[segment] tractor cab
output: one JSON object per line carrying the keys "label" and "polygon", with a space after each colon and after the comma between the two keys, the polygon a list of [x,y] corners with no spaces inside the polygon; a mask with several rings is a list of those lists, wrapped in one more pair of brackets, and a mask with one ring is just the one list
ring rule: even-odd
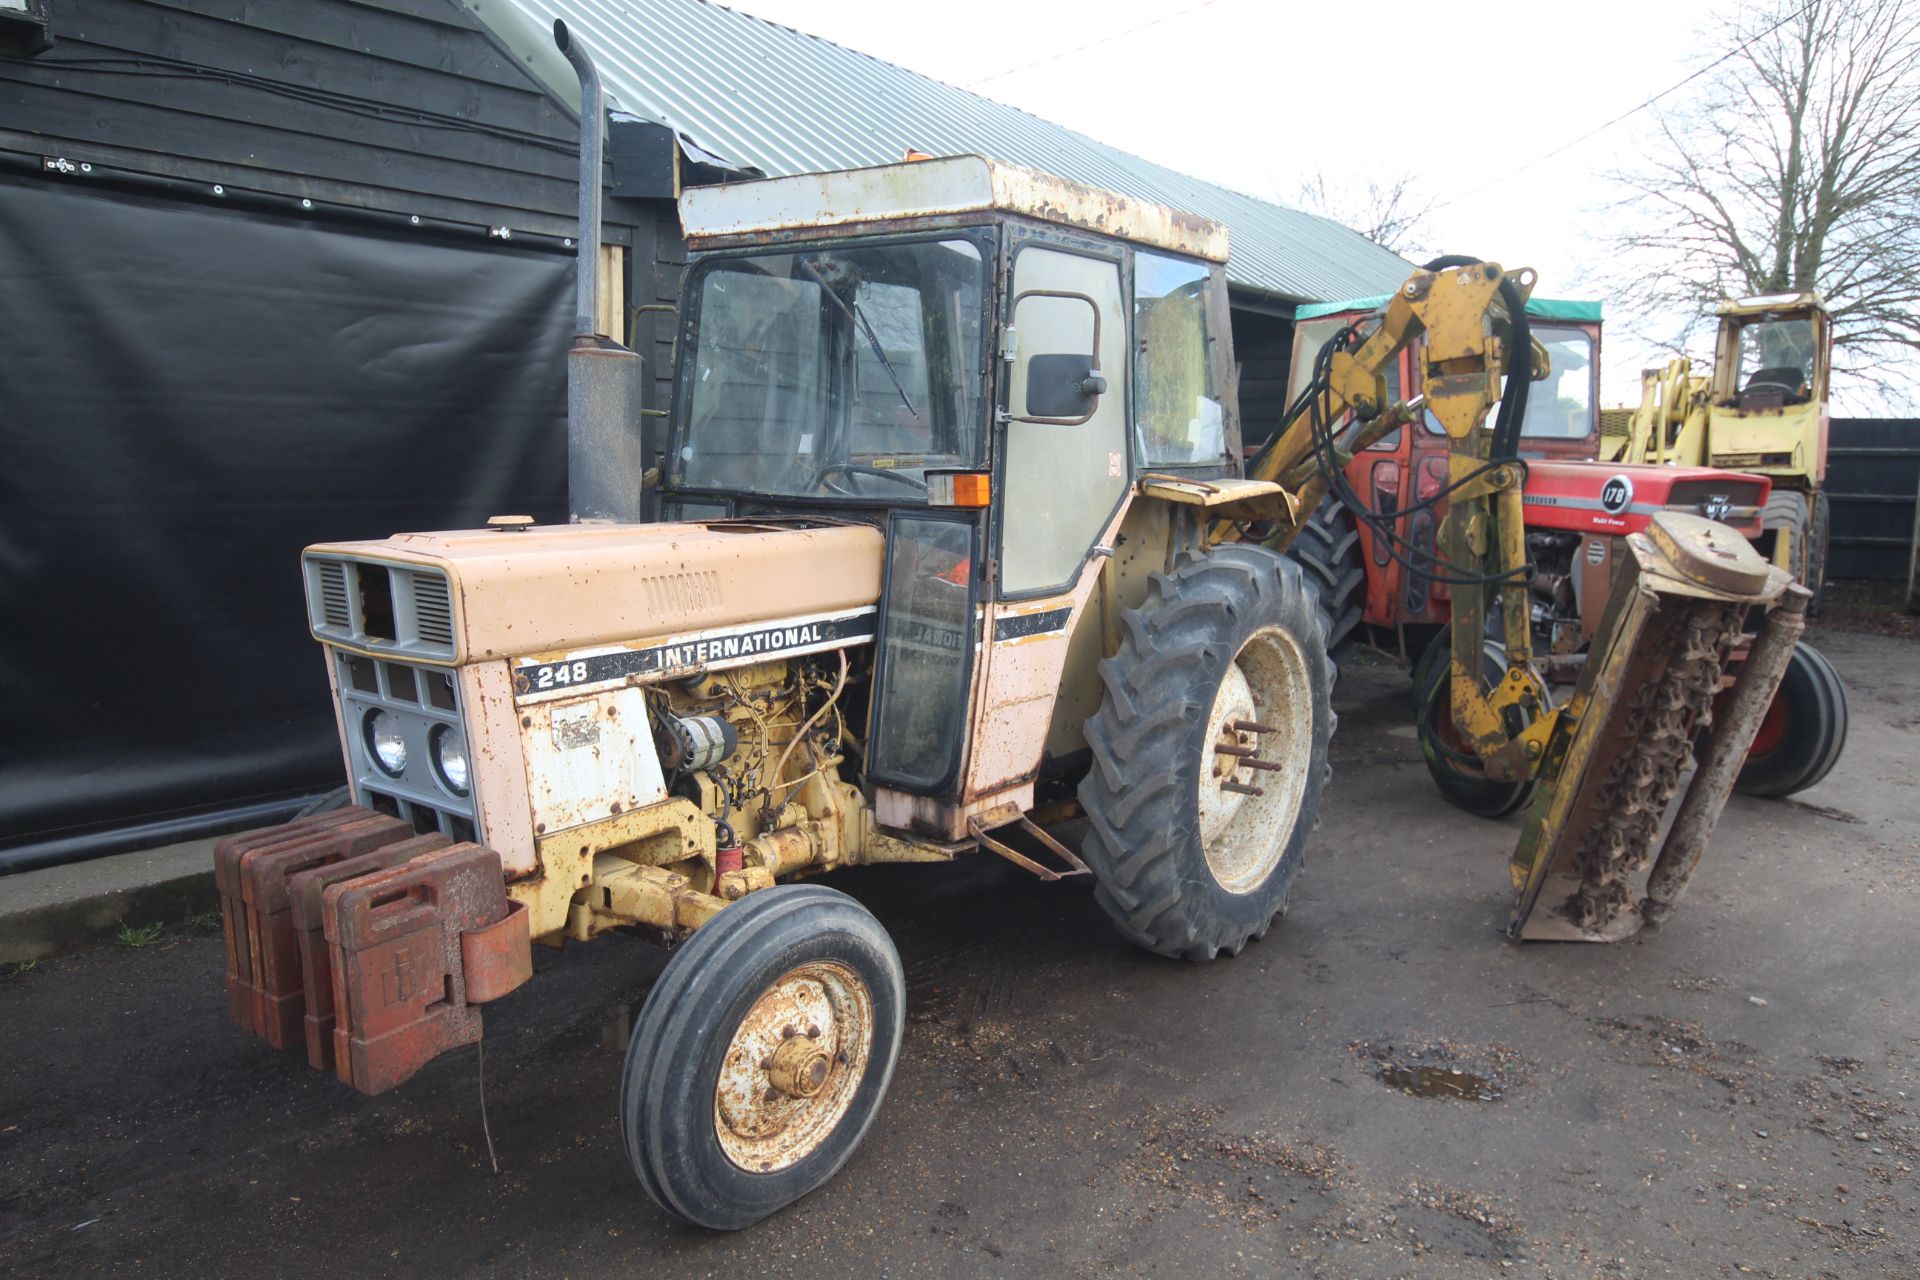
{"label": "tractor cab", "polygon": [[959,840],[982,811],[1031,804],[1037,780],[1084,746],[1076,725],[1098,700],[1091,663],[1068,664],[1068,647],[1126,518],[1146,476],[1206,483],[1236,476],[1238,443],[1224,270],[1226,231],[1217,224],[970,155],[850,171],[689,189],[680,204],[691,256],[683,297],[675,405],[660,488],[664,518],[726,526],[827,520],[876,527],[886,538],[872,682],[858,719],[871,727],[867,767],[880,824]]}

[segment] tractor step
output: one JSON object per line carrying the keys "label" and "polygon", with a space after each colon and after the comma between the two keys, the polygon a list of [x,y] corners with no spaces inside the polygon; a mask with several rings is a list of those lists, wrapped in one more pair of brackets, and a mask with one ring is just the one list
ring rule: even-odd
{"label": "tractor step", "polygon": [[221,897],[230,1017],[280,1049],[305,1048],[309,1062],[372,1094],[398,1085],[440,1052],[480,1038],[479,1005],[514,989],[531,974],[531,958],[525,910],[507,897],[499,854],[437,834],[416,836],[407,822],[352,807],[226,838],[215,849],[216,881]]}
{"label": "tractor step", "polygon": [[[1048,881],[1089,874],[1089,869],[1077,854],[1015,807],[1005,806],[968,820],[968,832],[980,846]],[[1060,866],[1050,866],[1013,848],[989,833],[993,828],[1016,824],[1040,846],[1058,860]]]}
{"label": "tractor step", "polygon": [[[1697,517],[1662,513],[1647,531],[1627,537],[1633,563],[1619,578],[1588,660],[1546,746],[1541,781],[1511,863],[1515,901],[1506,932],[1528,940],[1618,941],[1665,917],[1684,893],[1801,631],[1807,593],[1765,562],[1732,530]],[[1719,714],[1713,709],[1725,675],[1745,641],[1749,615],[1757,609],[1766,613]]]}

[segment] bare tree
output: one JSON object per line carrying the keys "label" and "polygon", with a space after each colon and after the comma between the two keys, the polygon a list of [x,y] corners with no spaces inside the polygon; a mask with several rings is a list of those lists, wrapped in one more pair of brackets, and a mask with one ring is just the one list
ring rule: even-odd
{"label": "bare tree", "polygon": [[1420,257],[1422,245],[1430,238],[1425,223],[1436,202],[1417,193],[1415,177],[1404,174],[1377,182],[1368,180],[1363,186],[1329,180],[1324,172],[1316,172],[1298,185],[1297,200],[1306,208],[1340,223],[1371,241],[1403,257]]}
{"label": "bare tree", "polygon": [[1715,23],[1729,51],[1685,98],[1655,113],[1655,138],[1639,166],[1613,176],[1633,193],[1617,208],[1615,296],[1630,314],[1680,319],[1681,330],[1668,345],[1682,346],[1716,301],[1728,295],[1819,290],[1834,310],[1837,370],[1904,399],[1920,349],[1920,0],[1746,0]]}

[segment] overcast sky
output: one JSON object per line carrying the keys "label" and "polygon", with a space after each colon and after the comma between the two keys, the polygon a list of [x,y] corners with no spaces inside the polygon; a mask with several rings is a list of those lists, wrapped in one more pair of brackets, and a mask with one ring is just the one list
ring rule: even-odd
{"label": "overcast sky", "polygon": [[[1544,162],[1520,168],[1681,80],[1725,50],[1697,38],[1713,10],[1707,0],[1613,0],[1604,6],[1537,0],[1484,0],[1472,5],[1171,0],[984,0],[938,5],[874,0],[731,0],[730,7],[785,24],[989,96],[1155,161],[1257,195],[1296,204],[1300,180],[1318,170],[1337,180],[1414,174],[1423,192],[1447,204],[1431,218],[1435,251],[1471,253],[1539,271],[1544,296],[1598,297],[1590,274],[1605,252],[1599,240],[1611,192],[1600,176],[1628,159],[1645,138],[1646,112]],[[1609,324],[1603,370],[1605,403],[1638,401],[1638,368],[1656,357],[1619,324]]]}

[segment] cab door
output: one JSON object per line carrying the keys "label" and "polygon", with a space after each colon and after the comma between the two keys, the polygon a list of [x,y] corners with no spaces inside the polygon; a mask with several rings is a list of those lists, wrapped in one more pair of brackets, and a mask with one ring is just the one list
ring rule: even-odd
{"label": "cab door", "polygon": [[1128,324],[1119,247],[1084,249],[1031,238],[1014,249],[1003,343],[990,572],[995,576],[984,612],[961,817],[1028,807],[1056,703],[1071,630],[1099,576],[1097,549],[1115,522],[1130,489]]}
{"label": "cab door", "polygon": [[1069,589],[1130,484],[1126,400],[1126,320],[1119,258],[1026,242],[1015,249],[1008,319],[1013,336],[1002,348],[1010,356],[1000,452],[998,567],[998,595],[1003,599],[1027,599]]}

